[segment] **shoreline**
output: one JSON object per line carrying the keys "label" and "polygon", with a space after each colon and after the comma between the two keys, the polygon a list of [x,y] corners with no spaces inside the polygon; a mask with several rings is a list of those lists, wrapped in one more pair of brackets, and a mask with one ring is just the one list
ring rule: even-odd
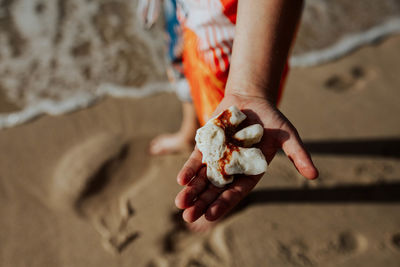
{"label": "shoreline", "polygon": [[[75,95],[61,101],[45,100],[39,102],[34,105],[28,106],[20,110],[9,113],[0,113],[0,130],[16,126],[30,121],[42,115],[58,115],[67,113],[91,106],[103,98],[107,96],[115,97],[140,98],[156,94],[162,92],[174,92],[173,86],[166,81],[162,82],[156,82],[150,83],[142,87],[132,88],[134,87],[127,87],[111,84],[101,84],[93,94],[85,92],[79,92]],[[392,19],[361,33],[352,34],[326,49],[319,50],[301,55],[291,57],[290,61],[292,67],[312,67],[327,64],[343,57],[359,49],[370,46],[377,40],[384,39],[383,42],[387,42],[396,37],[396,33],[400,33],[400,19]]]}

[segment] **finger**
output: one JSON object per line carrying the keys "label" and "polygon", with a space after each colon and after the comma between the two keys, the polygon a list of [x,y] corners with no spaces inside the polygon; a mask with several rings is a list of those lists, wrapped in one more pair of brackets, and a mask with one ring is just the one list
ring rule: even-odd
{"label": "finger", "polygon": [[189,182],[185,188],[180,191],[176,197],[175,202],[176,206],[181,209],[185,209],[192,206],[194,204],[194,200],[205,190],[209,182],[206,176],[206,169],[204,166],[199,172],[197,176]]}
{"label": "finger", "polygon": [[219,188],[210,183],[206,190],[200,195],[194,203],[194,205],[186,209],[183,214],[183,219],[187,222],[193,222],[195,221],[203,215],[210,204],[219,196],[221,192],[223,192],[224,188]]}
{"label": "finger", "polygon": [[262,175],[258,175],[256,176],[244,176],[240,178],[236,179],[236,180],[230,187],[230,188],[223,192],[208,208],[205,213],[205,218],[210,221],[213,221],[218,219],[224,215],[228,212],[235,206],[251,191],[258,182],[261,179]]}
{"label": "finger", "polygon": [[305,148],[303,143],[298,134],[296,130],[289,130],[289,138],[283,142],[282,147],[283,150],[288,157],[293,163],[296,168],[300,174],[309,179],[314,179],[318,177],[318,171],[313,162],[310,155]]}
{"label": "finger", "polygon": [[199,170],[203,164],[202,163],[202,155],[200,151],[196,147],[182,168],[177,177],[177,180],[178,184],[182,185],[186,185],[196,174]]}

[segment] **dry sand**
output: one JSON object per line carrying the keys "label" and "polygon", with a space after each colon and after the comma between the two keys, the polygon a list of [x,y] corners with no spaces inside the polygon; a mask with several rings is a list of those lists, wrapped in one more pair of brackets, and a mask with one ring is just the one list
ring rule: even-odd
{"label": "dry sand", "polygon": [[308,182],[299,176],[286,158],[281,154],[276,157],[268,172],[251,195],[237,211],[208,233],[196,235],[185,230],[173,200],[179,189],[174,177],[189,154],[156,157],[150,157],[147,152],[148,141],[156,134],[177,129],[181,118],[180,105],[174,94],[165,93],[142,99],[106,99],[89,108],[57,117],[45,116],[26,124],[0,131],[0,266],[108,266],[400,266],[400,130],[399,117],[400,111],[399,36],[374,46],[366,47],[339,61],[318,67],[292,70],[287,86],[281,109],[295,124],[310,148],[321,173],[319,181]]}
{"label": "dry sand", "polygon": [[[0,94],[7,98],[6,104],[12,104],[14,115],[2,114],[7,109],[0,102],[0,128],[9,127],[19,124],[44,113],[56,115],[86,107],[94,101],[105,95],[112,96],[139,96],[161,91],[165,92],[171,89],[166,83],[165,66],[166,68],[165,51],[166,41],[162,17],[150,30],[144,30],[136,16],[137,0],[99,0],[95,1],[69,0],[13,0],[0,2]],[[342,56],[361,46],[390,35],[400,33],[400,2],[396,0],[335,0],[306,0],[304,13],[290,61],[293,66],[309,66],[327,62]]]}

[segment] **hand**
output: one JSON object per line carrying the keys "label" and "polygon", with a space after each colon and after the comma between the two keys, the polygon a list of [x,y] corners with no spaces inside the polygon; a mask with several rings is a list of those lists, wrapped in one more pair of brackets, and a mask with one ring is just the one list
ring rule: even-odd
{"label": "hand", "polygon": [[[216,220],[228,212],[251,191],[263,175],[237,177],[232,183],[223,188],[216,187],[209,182],[206,176],[206,168],[202,163],[202,156],[199,150],[196,148],[179,173],[177,179],[179,184],[185,186],[178,194],[175,201],[177,207],[184,210],[183,215],[183,219],[188,222],[194,222],[204,214],[206,219],[210,221]],[[285,153],[292,162],[300,174],[309,179],[314,179],[318,177],[318,172],[303,144],[295,128],[289,121],[274,105],[270,103],[264,98],[247,96],[236,94],[227,94],[217,108],[214,114],[215,115],[235,104],[240,110],[246,114],[247,118],[244,123],[249,124],[260,123],[264,128],[264,135],[258,146],[262,151],[265,156],[268,163],[270,163],[278,150],[282,148]]]}

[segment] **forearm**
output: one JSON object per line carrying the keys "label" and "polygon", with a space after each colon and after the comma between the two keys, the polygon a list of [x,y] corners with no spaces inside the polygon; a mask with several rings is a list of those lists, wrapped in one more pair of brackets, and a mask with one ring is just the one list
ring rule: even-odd
{"label": "forearm", "polygon": [[282,74],[301,13],[303,2],[302,0],[239,0],[236,30],[230,69],[226,90],[226,94],[236,94],[250,96],[263,97],[275,104]]}

